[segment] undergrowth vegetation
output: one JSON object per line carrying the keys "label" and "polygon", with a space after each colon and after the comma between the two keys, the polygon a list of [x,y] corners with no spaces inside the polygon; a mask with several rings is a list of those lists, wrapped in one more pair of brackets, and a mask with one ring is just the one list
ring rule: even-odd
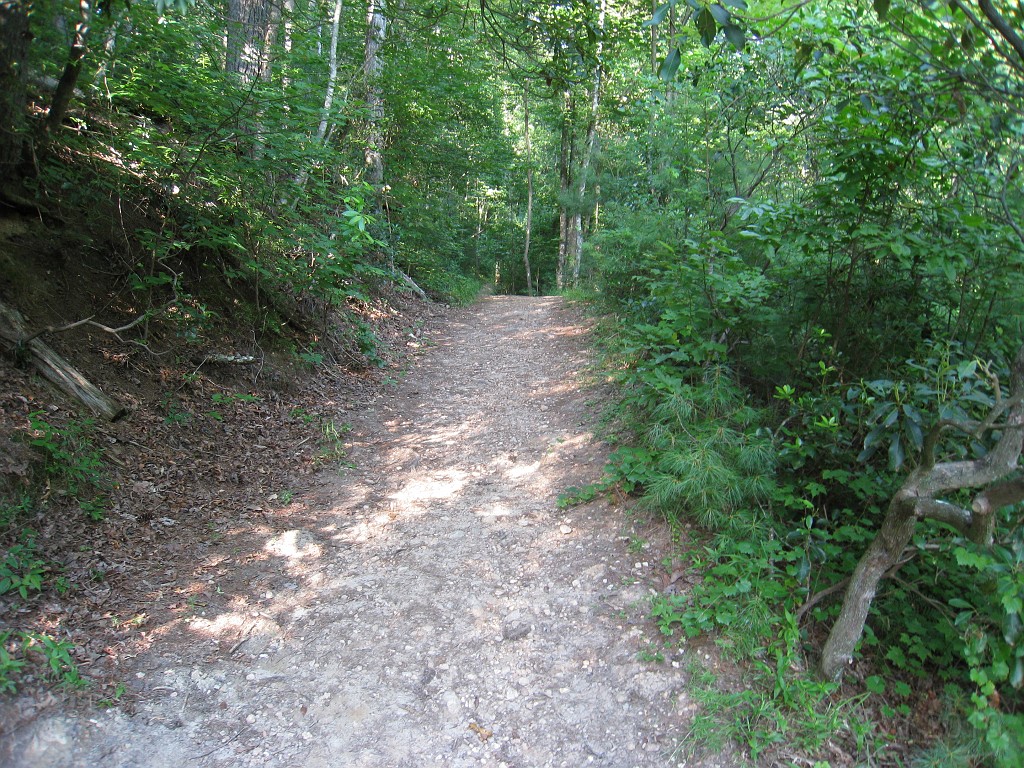
{"label": "undergrowth vegetation", "polygon": [[[994,513],[993,544],[978,540],[942,511],[978,508],[979,487],[955,486],[914,527],[909,544],[885,573],[844,687],[814,674],[850,580],[904,484],[937,466],[980,466],[1002,439],[1012,443],[1020,391],[1018,349],[1023,334],[1021,232],[1024,210],[1017,174],[1023,123],[1001,93],[979,85],[943,99],[921,95],[954,88],[951,71],[972,73],[992,60],[983,47],[928,48],[956,18],[900,7],[898,23],[853,8],[803,13],[791,48],[769,39],[736,57],[714,49],[683,51],[679,79],[647,132],[628,131],[628,115],[607,147],[605,224],[594,238],[594,301],[617,318],[603,327],[608,363],[623,393],[607,431],[619,442],[601,486],[635,494],[677,530],[704,529],[703,544],[667,567],[691,570],[700,581],[689,592],[654,597],[651,611],[669,646],[711,637],[742,671],[741,691],[698,680],[695,695],[704,707],[691,733],[710,744],[727,737],[742,745],[751,759],[799,753],[833,761],[838,743],[869,764],[948,760],[947,765],[1016,765],[1024,745],[1024,638],[1021,621],[1024,580],[1018,495],[1009,492]],[[892,743],[891,734],[939,716],[971,724],[922,755]],[[1023,83],[1014,60],[999,70],[1000,85],[1019,95]],[[1016,488],[1016,454],[1001,482]],[[630,181],[654,170],[642,190]]]}
{"label": "undergrowth vegetation", "polygon": [[[104,471],[105,463],[92,438],[93,422],[88,419],[56,424],[42,412],[33,412],[24,435],[11,435],[9,439],[20,439],[31,451],[30,460],[23,469],[23,482],[0,484],[0,583],[0,599],[17,607],[30,605],[50,594],[63,595],[76,588],[64,575],[59,564],[49,560],[38,540],[36,526],[59,507],[53,500],[61,499],[59,508],[76,507],[77,513],[94,523],[104,519],[111,484]],[[0,692],[14,692],[23,681],[42,678],[73,688],[85,686],[85,680],[72,656],[73,644],[56,633],[5,627],[0,633]]]}

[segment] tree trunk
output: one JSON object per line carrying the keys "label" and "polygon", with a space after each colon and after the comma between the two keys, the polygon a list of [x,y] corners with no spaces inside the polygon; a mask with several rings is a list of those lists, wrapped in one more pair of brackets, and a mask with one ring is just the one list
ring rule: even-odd
{"label": "tree trunk", "polygon": [[93,78],[93,84],[98,89],[102,87],[107,91],[107,97],[109,101],[111,97],[105,82],[112,59],[113,60],[119,35],[124,27],[126,33],[131,34],[131,25],[123,19],[119,19],[108,26],[104,39],[103,46],[104,56]]}
{"label": "tree trunk", "polygon": [[822,652],[821,673],[826,679],[837,680],[852,661],[855,648],[860,639],[878,584],[888,570],[896,565],[913,536],[917,521],[913,501],[903,488],[891,501],[882,526],[858,563],[846,591],[841,612],[831,630]]}
{"label": "tree trunk", "polygon": [[322,143],[327,135],[336,87],[338,70],[338,43],[341,12],[343,4],[342,0],[336,0],[332,18],[331,37],[331,46],[329,54],[329,64],[328,81],[321,118],[317,132],[317,143]]}
{"label": "tree trunk", "polygon": [[582,212],[577,208],[572,215],[570,224],[571,242],[570,252],[571,256],[571,267],[572,277],[569,284],[574,288],[578,287],[578,283],[584,238],[583,233]]}
{"label": "tree trunk", "polygon": [[[840,613],[823,648],[819,670],[824,679],[837,680],[852,660],[880,580],[899,562],[914,533],[918,518],[931,518],[949,524],[980,546],[991,546],[995,514],[999,509],[1024,499],[1024,483],[1018,474],[1021,451],[1024,446],[1024,349],[1022,345],[1014,360],[1009,397],[996,403],[987,420],[979,425],[939,422],[925,439],[920,466],[912,472],[891,501],[880,529],[859,562],[847,588]],[[980,460],[935,463],[935,453],[942,431],[951,426],[978,439],[989,431],[1000,430],[1000,436],[994,447]],[[974,498],[969,510],[939,497],[970,488],[983,488]]]}
{"label": "tree trunk", "polygon": [[366,100],[369,117],[367,123],[368,131],[364,157],[368,182],[377,189],[383,186],[384,171],[383,152],[384,137],[383,131],[384,106],[379,83],[382,64],[379,53],[385,41],[387,21],[385,14],[384,0],[369,0],[367,14],[367,29],[364,48],[364,73],[366,85]]}
{"label": "tree trunk", "polygon": [[[227,71],[236,75],[241,85],[249,90],[249,98],[254,94],[257,83],[270,79],[270,44],[273,37],[275,25],[280,16],[276,4],[273,8],[268,0],[228,0],[225,67]],[[252,116],[241,119],[238,128],[239,134],[250,138],[252,144],[240,147],[240,152],[255,159],[263,158],[265,151],[262,107],[257,106]]]}
{"label": "tree trunk", "polygon": [[267,0],[228,0],[228,11],[226,45],[226,70],[238,75],[244,85],[250,85],[257,80],[265,78],[269,64],[269,53],[267,43],[270,33],[270,6]]}
{"label": "tree trunk", "polygon": [[532,156],[530,130],[530,118],[528,96],[528,84],[524,83],[523,97],[525,150],[527,166],[527,203],[523,257],[526,281],[527,295],[532,295],[533,291],[530,260],[530,250],[532,226],[534,190],[533,181]]}
{"label": "tree trunk", "polygon": [[578,286],[582,257],[584,233],[582,219],[582,210],[587,187],[587,179],[593,160],[597,134],[599,115],[599,105],[603,79],[603,37],[605,22],[605,9],[604,0],[600,0],[598,23],[599,32],[595,52],[595,64],[589,102],[589,114],[582,161],[578,170],[578,184],[576,192],[577,206],[573,219],[573,228],[575,239],[573,247],[573,273],[572,284],[574,288]]}
{"label": "tree trunk", "polygon": [[[296,5],[295,0],[283,0],[282,7],[283,8],[282,39],[283,57],[287,60],[291,58],[294,46],[294,21],[296,9]],[[292,81],[287,72],[283,72],[281,81],[282,91],[284,94],[290,86]]]}
{"label": "tree trunk", "polygon": [[978,4],[984,16],[996,31],[1011,47],[1017,58],[1004,56],[1019,71],[1024,72],[1024,39],[1000,11],[995,8],[992,0],[978,0]]}
{"label": "tree trunk", "polygon": [[[327,141],[327,137],[332,127],[330,119],[337,85],[338,65],[338,46],[340,19],[344,0],[335,0],[335,4],[331,24],[331,43],[329,52],[328,71],[328,79],[320,121],[316,133],[316,141],[318,145],[322,145]],[[302,167],[294,179],[297,190],[291,204],[294,209],[302,195],[302,190],[309,176],[309,171],[308,167]]]}
{"label": "tree trunk", "polygon": [[566,91],[563,97],[563,107],[561,125],[561,139],[559,161],[560,200],[559,205],[559,246],[556,267],[556,287],[559,292],[565,288],[565,270],[569,253],[570,220],[567,208],[571,177],[572,151],[572,122],[571,118],[572,102],[570,91]]}
{"label": "tree trunk", "polygon": [[27,0],[0,0],[0,183],[16,178],[18,168],[21,163],[25,117],[25,64],[31,35],[29,29]]}
{"label": "tree trunk", "polygon": [[477,217],[477,221],[473,236],[474,270],[476,275],[481,275],[480,258],[480,248],[486,217],[486,207],[485,202],[482,196],[478,196],[476,201]]}
{"label": "tree trunk", "polygon": [[[657,77],[659,68],[658,61],[658,29],[660,25],[652,24],[650,27],[650,72],[652,76]],[[660,4],[660,0],[652,0],[651,5],[652,16],[656,11]]]}
{"label": "tree trunk", "polygon": [[79,20],[76,26],[66,65],[56,87],[47,118],[46,125],[48,130],[53,131],[61,126],[74,93],[82,68],[82,60],[86,52],[86,41],[92,14],[91,0],[79,0]]}

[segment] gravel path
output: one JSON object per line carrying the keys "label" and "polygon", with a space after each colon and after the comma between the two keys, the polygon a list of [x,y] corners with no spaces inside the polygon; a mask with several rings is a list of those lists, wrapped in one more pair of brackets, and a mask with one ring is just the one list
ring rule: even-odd
{"label": "gravel path", "polygon": [[623,513],[601,502],[561,511],[556,504],[559,491],[598,478],[605,454],[590,432],[598,411],[593,391],[581,390],[580,370],[587,362],[584,324],[559,299],[491,298],[460,315],[403,379],[365,410],[340,414],[353,425],[348,456],[355,468],[324,475],[310,494],[316,524],[278,531],[248,563],[259,570],[258,589],[230,610],[196,614],[179,636],[169,636],[137,659],[133,687],[139,697],[131,715],[119,710],[47,714],[9,738],[0,751],[0,764],[15,766],[289,766],[308,768],[460,766],[676,766],[685,762],[671,754],[685,727],[684,666],[680,661],[658,665],[638,661],[638,652],[655,639],[644,617],[655,566],[650,555],[629,553]]}

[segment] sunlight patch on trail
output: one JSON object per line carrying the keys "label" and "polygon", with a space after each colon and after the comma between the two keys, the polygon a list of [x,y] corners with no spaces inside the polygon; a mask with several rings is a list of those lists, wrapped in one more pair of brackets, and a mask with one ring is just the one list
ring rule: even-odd
{"label": "sunlight patch on trail", "polygon": [[517,464],[505,470],[505,474],[511,479],[516,480],[522,479],[528,476],[535,474],[540,468],[541,460],[536,461],[528,464]]}
{"label": "sunlight patch on trail", "polygon": [[505,504],[497,503],[475,511],[474,514],[479,517],[486,518],[494,518],[503,517],[516,514],[520,514],[518,510],[509,509]]}
{"label": "sunlight patch on trail", "polygon": [[322,549],[319,544],[315,542],[307,532],[293,529],[272,538],[265,544],[264,549],[272,554],[294,560],[313,557],[321,557]]}
{"label": "sunlight patch on trail", "polygon": [[457,470],[452,470],[445,472],[434,473],[430,476],[412,479],[400,489],[388,495],[388,499],[407,505],[428,500],[434,500],[451,498],[463,490],[467,483],[468,477],[467,473]]}

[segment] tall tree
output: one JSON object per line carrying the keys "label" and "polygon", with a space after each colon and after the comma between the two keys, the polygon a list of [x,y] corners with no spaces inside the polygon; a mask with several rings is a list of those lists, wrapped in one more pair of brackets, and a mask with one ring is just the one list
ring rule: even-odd
{"label": "tall tree", "polygon": [[582,158],[577,173],[576,206],[573,213],[571,229],[572,236],[571,259],[573,273],[572,284],[574,288],[578,285],[582,259],[584,238],[583,217],[583,210],[587,187],[587,182],[593,161],[598,129],[599,109],[603,83],[603,52],[605,28],[605,0],[598,0],[598,17],[596,27],[595,61],[593,69],[589,99],[589,106]]}
{"label": "tall tree", "polygon": [[363,70],[365,81],[365,96],[368,114],[367,123],[367,137],[364,153],[367,181],[376,188],[382,188],[384,176],[384,101],[382,96],[380,80],[383,67],[381,56],[381,49],[385,41],[387,26],[387,18],[385,12],[385,0],[368,0]]}
{"label": "tall tree", "polygon": [[0,0],[0,179],[8,180],[16,177],[16,170],[21,161],[25,118],[25,65],[30,39],[27,0]]}
{"label": "tall tree", "polygon": [[54,130],[61,125],[74,93],[83,65],[83,59],[86,53],[86,40],[92,19],[92,0],[79,0],[78,9],[78,16],[66,62],[52,99],[47,118],[47,129]]}
{"label": "tall tree", "polygon": [[559,236],[556,269],[556,287],[560,291],[566,287],[566,269],[570,259],[571,218],[569,210],[569,201],[572,178],[574,151],[574,136],[572,115],[574,104],[571,89],[566,86],[561,95],[560,110],[560,147],[557,167],[559,176]]}
{"label": "tall tree", "polygon": [[527,185],[527,199],[524,232],[523,262],[525,271],[527,295],[532,295],[533,289],[530,260],[530,251],[534,201],[533,156],[531,142],[529,99],[529,83],[524,81],[523,88],[524,139]]}
{"label": "tall tree", "polygon": [[333,106],[338,76],[338,44],[341,13],[343,4],[342,0],[335,0],[331,24],[331,39],[328,66],[328,79],[321,118],[318,127],[316,137],[319,142],[324,141],[327,135],[331,117],[331,111]]}
{"label": "tall tree", "polygon": [[271,6],[269,0],[228,0],[227,4],[226,65],[227,71],[237,74],[244,85],[249,85],[260,79],[265,79],[269,74],[271,26]]}

